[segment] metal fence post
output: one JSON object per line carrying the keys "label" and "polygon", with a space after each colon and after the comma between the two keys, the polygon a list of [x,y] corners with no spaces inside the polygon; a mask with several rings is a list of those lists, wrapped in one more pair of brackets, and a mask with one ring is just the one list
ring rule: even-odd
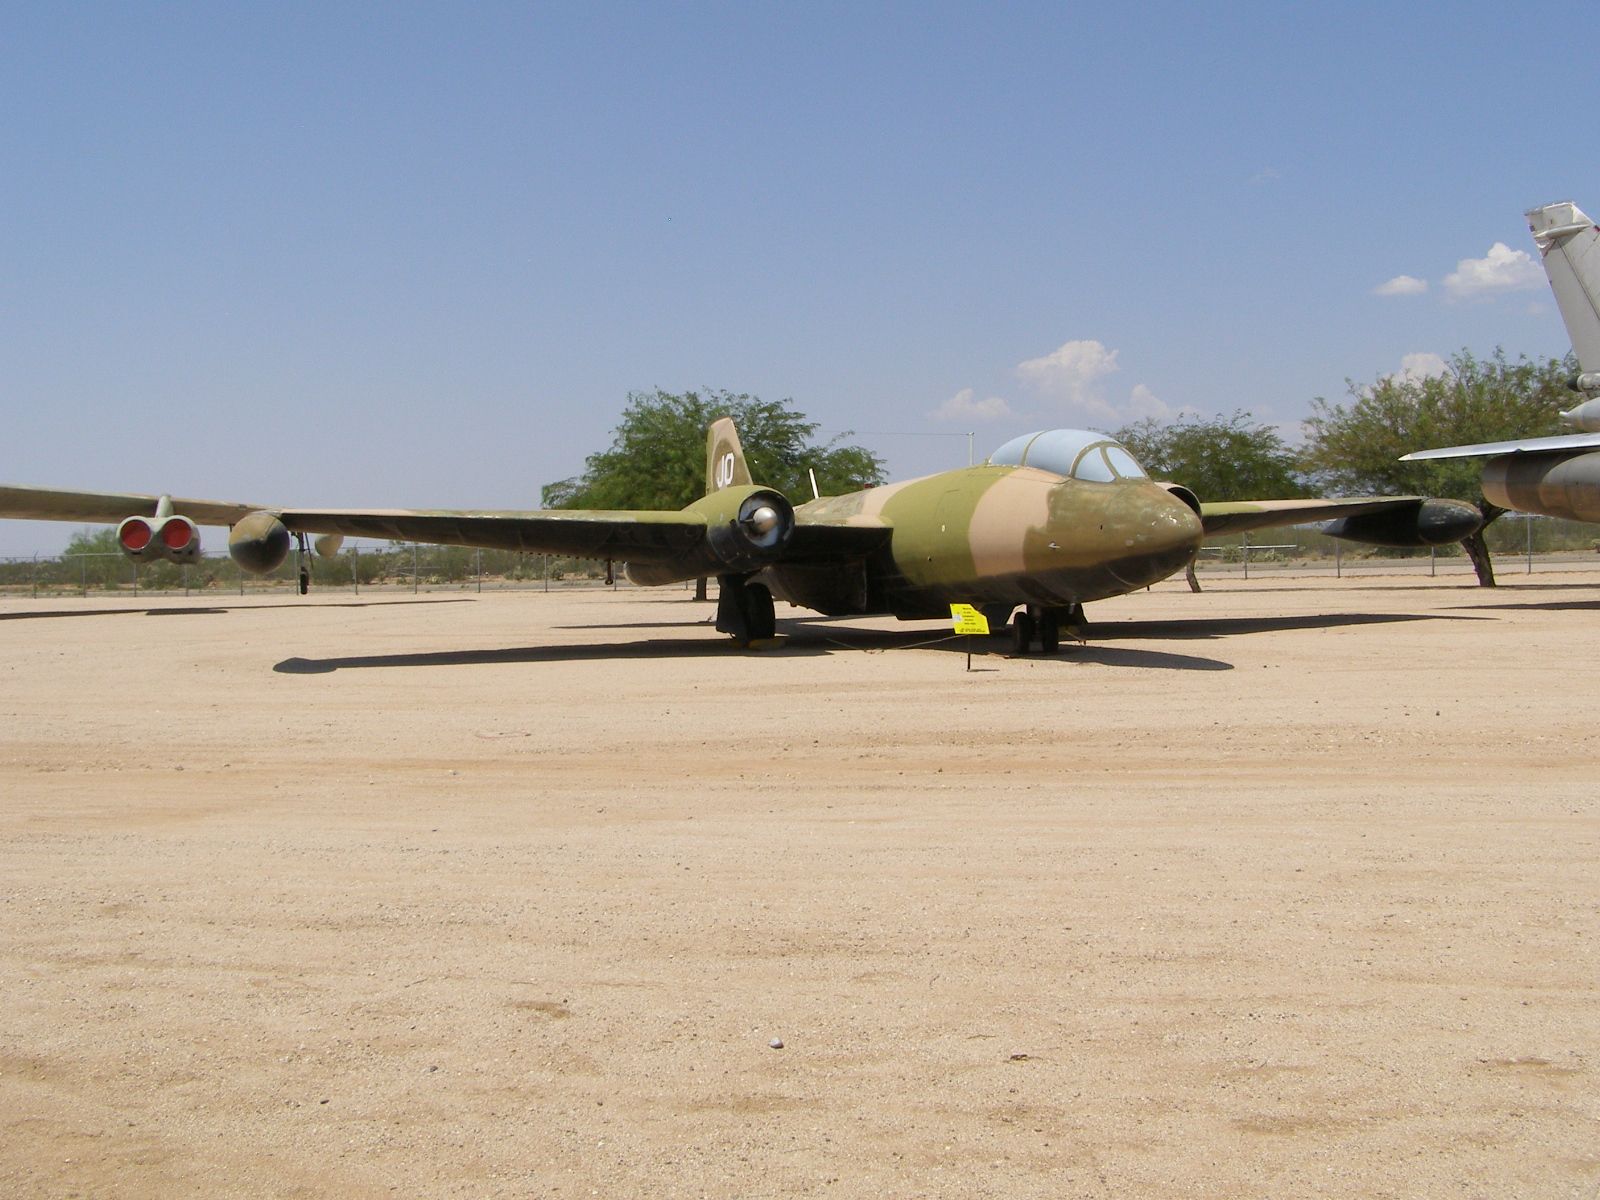
{"label": "metal fence post", "polygon": [[80,556],[80,578],[82,594],[85,599],[88,595],[87,572],[87,556]]}
{"label": "metal fence post", "polygon": [[352,582],[354,594],[359,595],[359,545],[355,545],[351,547],[352,563]]}
{"label": "metal fence post", "polygon": [[476,552],[477,582],[477,592],[481,594],[483,587],[483,577],[482,550],[480,546]]}
{"label": "metal fence post", "polygon": [[413,571],[413,591],[415,595],[418,591],[418,547],[416,542],[412,542]]}
{"label": "metal fence post", "polygon": [[32,597],[37,600],[38,594],[38,555],[36,551],[33,556],[32,569]]}

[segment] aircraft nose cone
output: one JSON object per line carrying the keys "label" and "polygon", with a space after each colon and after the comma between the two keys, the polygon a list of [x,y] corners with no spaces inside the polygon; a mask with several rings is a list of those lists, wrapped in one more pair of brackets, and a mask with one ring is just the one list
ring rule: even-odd
{"label": "aircraft nose cone", "polygon": [[1191,556],[1198,550],[1203,539],[1203,525],[1197,513],[1178,496],[1166,491],[1163,496],[1165,503],[1159,510],[1153,523],[1152,537],[1165,549],[1184,552]]}

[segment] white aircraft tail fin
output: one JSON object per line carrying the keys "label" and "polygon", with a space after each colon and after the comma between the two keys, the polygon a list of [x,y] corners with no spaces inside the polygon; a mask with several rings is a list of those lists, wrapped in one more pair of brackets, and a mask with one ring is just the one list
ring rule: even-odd
{"label": "white aircraft tail fin", "polygon": [[1561,202],[1530,210],[1526,216],[1583,374],[1600,373],[1600,231],[1586,214],[1571,202]]}

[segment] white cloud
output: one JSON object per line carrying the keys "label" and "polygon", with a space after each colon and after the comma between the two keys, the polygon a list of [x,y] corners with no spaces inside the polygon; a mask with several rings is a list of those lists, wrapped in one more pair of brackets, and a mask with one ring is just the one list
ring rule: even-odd
{"label": "white cloud", "polygon": [[1415,295],[1424,293],[1429,289],[1427,281],[1405,274],[1401,274],[1372,289],[1374,295],[1387,296]]}
{"label": "white cloud", "polygon": [[1090,394],[1095,381],[1118,370],[1117,351],[1108,349],[1098,340],[1075,340],[1066,342],[1048,355],[1022,362],[1015,369],[1017,376],[1027,385],[1046,396],[1073,404],[1083,403]]}
{"label": "white cloud", "polygon": [[1249,182],[1253,185],[1258,186],[1278,181],[1281,177],[1281,172],[1270,166],[1266,166],[1251,178]]}
{"label": "white cloud", "polygon": [[1013,415],[1011,408],[1002,397],[990,396],[978,401],[973,388],[964,388],[946,401],[930,415],[936,420],[985,422],[999,420]]}
{"label": "white cloud", "polygon": [[1542,269],[1526,251],[1512,249],[1503,243],[1495,242],[1483,259],[1460,259],[1456,270],[1442,281],[1449,299],[1460,300],[1484,298],[1502,293],[1538,289],[1545,285],[1545,277]]}
{"label": "white cloud", "polygon": [[1447,375],[1450,369],[1448,361],[1437,354],[1429,352],[1413,352],[1402,357],[1400,369],[1388,377],[1405,382],[1416,382],[1427,378]]}
{"label": "white cloud", "polygon": [[1129,422],[1152,418],[1165,422],[1169,421],[1176,415],[1171,407],[1157,397],[1146,385],[1138,384],[1133,389],[1121,415],[1125,421]]}
{"label": "white cloud", "polygon": [[1050,354],[1023,362],[1015,368],[1016,375],[1031,389],[1055,405],[1067,419],[1078,425],[1112,428],[1147,417],[1169,419],[1174,411],[1142,384],[1133,387],[1126,400],[1119,403],[1106,399],[1100,382],[1119,370],[1118,352],[1095,340],[1074,340],[1063,344]]}

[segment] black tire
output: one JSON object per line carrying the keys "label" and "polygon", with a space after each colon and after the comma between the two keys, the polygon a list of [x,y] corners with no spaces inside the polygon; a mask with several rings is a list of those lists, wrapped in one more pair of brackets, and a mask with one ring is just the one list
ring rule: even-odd
{"label": "black tire", "polygon": [[1020,611],[1014,615],[1012,622],[1013,650],[1016,655],[1023,656],[1030,653],[1035,634],[1035,622],[1030,613]]}
{"label": "black tire", "polygon": [[1060,625],[1057,612],[1047,611],[1041,614],[1038,623],[1038,630],[1041,652],[1047,656],[1058,655],[1060,648]]}
{"label": "black tire", "polygon": [[773,598],[769,589],[759,584],[746,584],[745,592],[747,623],[750,642],[775,638],[775,611]]}

